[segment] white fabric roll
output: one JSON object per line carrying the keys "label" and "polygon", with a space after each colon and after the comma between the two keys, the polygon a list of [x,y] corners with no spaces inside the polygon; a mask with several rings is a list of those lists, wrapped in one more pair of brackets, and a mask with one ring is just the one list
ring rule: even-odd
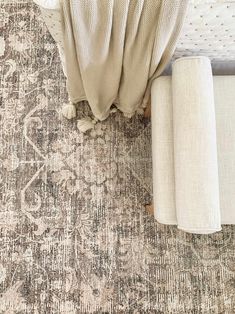
{"label": "white fabric roll", "polygon": [[178,227],[183,230],[195,233],[210,233],[221,230],[219,187],[217,155],[216,130],[213,80],[210,61],[205,57],[190,57],[178,59],[173,65],[172,80],[174,149],[175,185],[176,213],[177,215]]}
{"label": "white fabric roll", "polygon": [[[176,214],[175,197],[175,183],[173,149],[174,141],[173,137],[172,90],[172,81],[171,77],[160,77],[153,82],[151,92],[152,114],[152,144],[153,166],[153,191],[155,218],[161,223],[178,225]],[[216,119],[217,146],[219,178],[220,202],[221,224],[235,224],[235,209],[234,207],[235,199],[235,111],[234,101],[235,97],[235,76],[213,76]],[[202,225],[204,222],[204,215],[201,220]],[[204,233],[202,229],[200,233]]]}
{"label": "white fabric roll", "polygon": [[[172,81],[171,77],[160,77],[153,82],[151,93],[152,113],[152,145],[153,167],[153,191],[155,218],[161,223],[178,225],[174,200],[175,181],[174,176],[173,137],[172,100]],[[213,76],[216,119],[217,141],[218,167],[219,175],[221,224],[235,224],[235,210],[234,206],[235,202],[235,116],[235,108],[234,104],[235,94],[235,76]]]}
{"label": "white fabric roll", "polygon": [[218,163],[219,173],[220,201],[222,224],[235,224],[235,148],[235,76],[216,76],[214,79],[214,90],[215,104],[216,116],[217,138]]}
{"label": "white fabric roll", "polygon": [[174,175],[174,158],[173,149],[174,145],[173,138],[172,104],[171,87],[171,77],[162,76],[154,81],[152,86],[151,99],[152,97],[151,103],[155,105],[152,108],[152,140],[153,176],[154,211],[154,215],[158,222],[165,224],[176,224],[175,194]]}

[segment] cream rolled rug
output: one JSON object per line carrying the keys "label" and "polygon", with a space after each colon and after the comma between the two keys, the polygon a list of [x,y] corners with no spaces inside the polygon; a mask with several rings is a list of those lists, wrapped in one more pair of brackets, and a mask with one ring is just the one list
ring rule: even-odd
{"label": "cream rolled rug", "polygon": [[234,102],[235,92],[233,87],[235,82],[235,76],[220,76],[212,77],[209,59],[202,57],[189,57],[177,60],[174,64],[172,77],[160,77],[153,83],[152,90],[152,141],[153,163],[153,179],[155,216],[158,221],[165,224],[176,224],[179,228],[189,232],[198,233],[211,233],[220,230],[221,224],[235,224],[235,218],[234,204],[235,174],[234,166],[235,152],[234,146],[235,140],[235,119]]}
{"label": "cream rolled rug", "polygon": [[[187,0],[147,0],[134,0],[129,1],[123,0],[112,0],[86,1],[82,0],[54,1],[36,0],[35,2],[40,5],[44,17],[50,31],[59,45],[67,78],[67,87],[70,99],[74,103],[87,99],[95,117],[100,120],[106,119],[109,114],[111,105],[115,104],[125,115],[132,116],[138,108],[144,108],[149,100],[152,80],[160,74],[171,59],[184,19],[188,2]],[[76,113],[69,113],[66,117],[74,117]]]}
{"label": "cream rolled rug", "polygon": [[215,116],[215,110],[213,81],[211,65],[209,59],[205,57],[190,57],[176,60],[173,65],[172,74],[172,92],[173,114],[174,161],[175,185],[175,198],[178,227],[189,232],[202,233],[209,233],[217,231],[221,229],[220,213],[219,188],[217,153],[217,142]]}
{"label": "cream rolled rug", "polygon": [[152,126],[152,148],[153,170],[153,188],[155,216],[158,222],[165,224],[175,224],[177,220],[176,216],[175,201],[175,186],[174,182],[175,178],[174,169],[174,148],[173,125],[172,93],[171,77],[167,76],[163,77],[160,77],[152,83],[152,105],[151,112],[152,120],[151,118]]}

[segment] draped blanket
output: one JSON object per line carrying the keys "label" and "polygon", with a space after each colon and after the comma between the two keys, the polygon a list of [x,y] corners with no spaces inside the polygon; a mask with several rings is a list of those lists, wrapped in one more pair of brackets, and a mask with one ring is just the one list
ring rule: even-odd
{"label": "draped blanket", "polygon": [[[126,116],[132,116],[138,108],[144,108],[149,100],[151,83],[159,75],[170,60],[174,50],[181,28],[184,19],[188,1],[184,0],[80,0],[61,1],[54,0],[34,0],[42,7],[49,29],[59,46],[67,79],[67,87],[70,99],[74,103],[84,100],[88,101],[95,117],[100,120],[107,118],[112,104],[116,105]],[[59,24],[60,34],[54,29],[55,23]],[[59,13],[61,18],[55,17],[55,12]]]}

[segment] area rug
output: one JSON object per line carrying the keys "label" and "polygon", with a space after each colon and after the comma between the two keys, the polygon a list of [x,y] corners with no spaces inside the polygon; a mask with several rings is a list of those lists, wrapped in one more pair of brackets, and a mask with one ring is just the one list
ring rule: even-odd
{"label": "area rug", "polygon": [[[47,313],[82,313],[128,313],[187,314],[212,313],[231,314],[235,312],[235,226],[224,226],[222,231],[211,235],[191,235],[180,231],[175,227],[160,225],[145,210],[144,205],[151,200],[152,187],[151,168],[151,141],[150,122],[138,114],[130,120],[118,112],[113,114],[105,121],[97,124],[95,128],[86,134],[79,133],[75,119],[71,122],[62,117],[60,112],[61,104],[67,101],[65,81],[56,47],[41,18],[40,13],[32,1],[0,1],[0,291],[0,313]],[[85,101],[79,106],[78,117],[91,114]]]}

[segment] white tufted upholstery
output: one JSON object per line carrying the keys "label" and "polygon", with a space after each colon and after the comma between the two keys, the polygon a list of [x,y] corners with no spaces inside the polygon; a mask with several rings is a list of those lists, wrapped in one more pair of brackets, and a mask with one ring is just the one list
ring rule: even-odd
{"label": "white tufted upholstery", "polygon": [[235,60],[235,1],[218,0],[216,1],[192,1],[191,1],[183,28],[182,33],[173,58],[174,59],[184,56],[195,55],[201,55],[208,56],[213,61]]}

